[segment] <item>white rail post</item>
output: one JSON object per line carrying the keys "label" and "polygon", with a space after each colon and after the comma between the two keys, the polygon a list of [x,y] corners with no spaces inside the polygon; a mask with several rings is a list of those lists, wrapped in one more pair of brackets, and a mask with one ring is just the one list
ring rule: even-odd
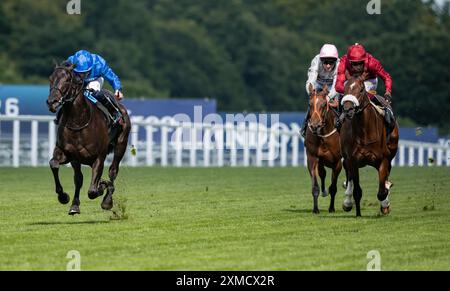
{"label": "white rail post", "polygon": [[250,139],[249,132],[249,127],[246,126],[246,125],[244,121],[242,129],[240,126],[239,130],[242,130],[243,134],[243,165],[244,167],[248,167],[250,164],[250,142],[249,137]]}
{"label": "white rail post", "polygon": [[408,149],[408,163],[410,167],[414,166],[415,162],[414,161],[414,147],[410,145]]}
{"label": "white rail post", "polygon": [[284,126],[282,126],[282,130],[279,132],[281,135],[281,141],[280,139],[281,145],[281,150],[280,163],[281,167],[286,167],[287,165],[287,147],[289,140],[289,132],[287,128],[284,128]]}
{"label": "white rail post", "polygon": [[223,126],[221,125],[215,125],[215,144],[217,151],[217,165],[218,167],[222,167],[224,164],[224,133]]}
{"label": "white rail post", "polygon": [[298,133],[300,129],[300,127],[295,123],[291,123],[292,145],[291,143],[292,151],[292,166],[297,167],[298,165],[298,160],[299,142],[299,138]]}
{"label": "white rail post", "polygon": [[275,165],[276,153],[275,155],[276,149],[276,136],[274,130],[274,126],[272,125],[269,130],[269,147],[268,154],[269,152],[268,159],[268,166],[270,167],[274,167]]}
{"label": "white rail post", "polygon": [[191,140],[190,147],[190,165],[191,167],[195,167],[196,165],[196,159],[197,141],[197,130],[195,124],[196,123],[191,123],[191,127],[190,142]]}
{"label": "white rail post", "polygon": [[53,121],[49,121],[48,125],[48,160],[52,159],[53,158],[53,154],[54,148],[56,145],[56,127],[54,122]]}
{"label": "white rail post", "polygon": [[442,164],[443,160],[443,150],[442,148],[438,148],[437,151],[437,158],[436,165],[438,166],[442,166],[443,162]]}
{"label": "white rail post", "polygon": [[153,145],[153,134],[154,130],[152,125],[147,125],[146,128],[146,165],[149,166],[153,166],[154,164]]}
{"label": "white rail post", "polygon": [[155,126],[159,126],[160,122],[159,118],[158,118],[154,116],[150,116],[145,119],[146,125],[145,124],[146,134],[146,165],[149,166],[153,166],[155,162],[154,155],[154,142],[153,135],[155,131]]}
{"label": "white rail post", "polygon": [[36,167],[38,164],[38,122],[37,120],[33,120],[31,123],[31,166]]}
{"label": "white rail post", "polygon": [[178,125],[180,126],[175,129],[175,152],[176,150],[175,157],[175,166],[178,167],[182,167],[182,157],[183,143],[182,136],[183,138],[183,133],[184,127],[183,129],[182,125]]}
{"label": "white rail post", "polygon": [[168,139],[168,134],[169,130],[165,122],[165,120],[161,127],[161,152],[160,150],[161,158],[161,165],[162,167],[166,167],[168,163],[168,146],[169,148]]}
{"label": "white rail post", "polygon": [[428,153],[427,165],[430,166],[431,166],[435,165],[434,156],[434,151],[432,147],[428,147],[427,151]]}
{"label": "white rail post", "polygon": [[237,166],[237,145],[236,141],[237,129],[232,123],[228,123],[226,124],[227,134],[227,144],[229,145],[230,151],[230,165],[233,167]]}
{"label": "white rail post", "polygon": [[418,165],[420,166],[424,166],[424,148],[421,144],[419,147],[418,154]]}
{"label": "white rail post", "polygon": [[401,167],[405,166],[405,145],[401,144],[400,143],[399,150],[399,166]]}
{"label": "white rail post", "polygon": [[449,146],[446,150],[446,165],[449,166],[450,166],[450,148]]}
{"label": "white rail post", "polygon": [[209,167],[210,165],[210,160],[211,140],[211,128],[208,127],[210,126],[206,126],[204,130],[203,143],[203,166],[205,167]]}
{"label": "white rail post", "polygon": [[13,167],[19,167],[20,157],[19,158],[20,152],[20,121],[18,120],[14,120],[13,123],[13,146],[12,150],[13,154]]}
{"label": "white rail post", "polygon": [[267,134],[265,131],[265,126],[259,123],[257,123],[256,132],[256,166],[258,167],[262,167],[263,163],[263,146],[265,143],[267,139]]}

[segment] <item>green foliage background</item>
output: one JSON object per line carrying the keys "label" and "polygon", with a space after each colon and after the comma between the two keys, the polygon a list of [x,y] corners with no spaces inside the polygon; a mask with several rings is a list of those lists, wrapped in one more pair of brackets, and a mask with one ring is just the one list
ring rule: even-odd
{"label": "green foliage background", "polygon": [[217,99],[219,110],[274,111],[304,110],[307,104],[304,86],[307,68],[323,43],[336,43],[342,56],[351,43],[360,42],[381,61],[394,80],[393,94],[397,114],[423,125],[437,125],[447,134],[450,130],[450,28],[449,3],[436,10],[433,1],[408,0],[381,0],[381,15],[367,15],[365,0],[323,0],[319,2],[311,0],[105,0],[92,1],[81,0],[81,15],[67,15],[66,10],[67,0],[1,0],[0,5],[0,83],[46,83],[54,59],[61,61],[79,49],[87,49],[104,56],[123,81],[126,95],[130,97],[197,98],[208,97]]}

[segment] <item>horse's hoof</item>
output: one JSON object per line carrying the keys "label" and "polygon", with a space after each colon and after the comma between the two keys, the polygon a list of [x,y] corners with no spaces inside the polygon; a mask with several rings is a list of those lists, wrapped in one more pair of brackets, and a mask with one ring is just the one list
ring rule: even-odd
{"label": "horse's hoof", "polygon": [[335,209],[333,208],[329,208],[328,212],[329,210],[329,213],[335,213]]}
{"label": "horse's hoof", "polygon": [[65,192],[62,194],[58,195],[58,201],[62,204],[68,204],[70,200],[70,196],[66,193]]}
{"label": "horse's hoof", "polygon": [[350,212],[352,209],[352,204],[351,206],[347,206],[343,204],[342,206],[344,211],[346,212]]}
{"label": "horse's hoof", "polygon": [[111,210],[113,207],[113,200],[111,195],[107,195],[103,200],[102,205],[101,203],[101,208],[105,210]]}
{"label": "horse's hoof", "polygon": [[88,195],[89,199],[93,200],[94,199],[95,199],[100,196],[101,196],[102,193],[100,193],[96,191],[88,191]]}
{"label": "horse's hoof", "polygon": [[313,209],[313,214],[319,214],[320,213],[319,209]]}
{"label": "horse's hoof", "polygon": [[326,190],[324,190],[321,194],[322,197],[327,197],[328,195],[328,191]]}
{"label": "horse's hoof", "polygon": [[343,189],[347,189],[347,183],[345,180],[342,185]]}
{"label": "horse's hoof", "polygon": [[386,216],[389,215],[391,210],[390,211],[390,206],[386,207],[387,208],[380,207],[380,211],[382,215]]}
{"label": "horse's hoof", "polygon": [[72,207],[70,209],[68,214],[74,216],[72,215],[79,214],[80,214],[80,210],[78,205],[72,205]]}

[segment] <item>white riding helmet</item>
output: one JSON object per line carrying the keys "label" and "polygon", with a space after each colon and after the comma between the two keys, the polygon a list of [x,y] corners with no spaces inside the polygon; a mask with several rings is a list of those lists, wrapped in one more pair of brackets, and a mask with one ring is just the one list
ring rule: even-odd
{"label": "white riding helmet", "polygon": [[329,44],[324,44],[320,51],[320,58],[334,58],[338,59],[339,57],[338,51],[335,45]]}

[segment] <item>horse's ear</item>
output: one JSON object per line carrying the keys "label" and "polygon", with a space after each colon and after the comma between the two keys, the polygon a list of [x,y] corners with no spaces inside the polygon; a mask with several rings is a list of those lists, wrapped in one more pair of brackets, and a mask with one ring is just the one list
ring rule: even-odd
{"label": "horse's ear", "polygon": [[369,75],[370,74],[366,71],[365,71],[357,78],[362,82],[366,81]]}
{"label": "horse's ear", "polygon": [[345,70],[345,74],[346,80],[350,80],[352,76],[350,74],[348,70]]}
{"label": "horse's ear", "polygon": [[56,69],[59,65],[56,59],[53,58],[52,61],[54,65],[54,66]]}
{"label": "horse's ear", "polygon": [[363,81],[367,80],[367,79],[369,75],[370,74],[366,71],[364,71],[364,74],[363,72],[362,77]]}
{"label": "horse's ear", "polygon": [[325,85],[322,90],[322,92],[325,94],[323,95],[327,95],[329,93],[329,89],[327,84],[325,84]]}

